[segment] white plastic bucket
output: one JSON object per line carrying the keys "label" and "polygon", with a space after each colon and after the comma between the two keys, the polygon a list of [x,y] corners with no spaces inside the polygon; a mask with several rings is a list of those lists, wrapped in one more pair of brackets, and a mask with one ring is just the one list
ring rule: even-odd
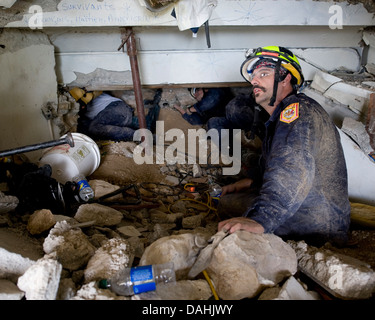
{"label": "white plastic bucket", "polygon": [[[71,133],[74,141],[74,147],[72,147],[68,144],[59,145],[48,149],[44,152],[39,161],[39,167],[49,163],[52,169],[52,178],[56,179],[59,183],[65,184],[67,181],[71,181],[74,176],[80,173],[87,177],[95,171],[100,166],[100,152],[96,143],[89,137],[80,133]],[[67,135],[65,135],[60,138],[63,138]]]}

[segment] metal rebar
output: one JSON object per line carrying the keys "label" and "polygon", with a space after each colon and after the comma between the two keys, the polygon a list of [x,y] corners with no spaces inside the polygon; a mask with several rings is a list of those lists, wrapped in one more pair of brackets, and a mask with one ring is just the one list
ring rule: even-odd
{"label": "metal rebar", "polygon": [[144,105],[143,104],[142,91],[140,78],[137,58],[136,43],[133,31],[131,27],[127,27],[125,33],[127,48],[127,53],[129,57],[131,68],[132,77],[136,102],[138,119],[140,128],[147,128],[145,117]]}
{"label": "metal rebar", "polygon": [[3,157],[16,154],[28,152],[38,150],[44,148],[46,148],[64,144],[68,144],[72,147],[74,147],[74,141],[71,133],[68,133],[65,138],[50,141],[38,144],[31,145],[13,149],[11,149],[0,152],[0,157]]}

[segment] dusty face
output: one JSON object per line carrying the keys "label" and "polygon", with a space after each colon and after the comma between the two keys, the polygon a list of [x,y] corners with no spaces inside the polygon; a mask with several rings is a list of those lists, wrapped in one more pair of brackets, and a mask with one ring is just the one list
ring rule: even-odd
{"label": "dusty face", "polygon": [[263,107],[268,106],[273,94],[273,89],[275,72],[273,68],[261,67],[253,72],[251,77],[251,81],[250,81],[253,86],[253,92],[256,102]]}
{"label": "dusty face", "polygon": [[194,96],[193,94],[194,98],[198,101],[201,101],[204,95],[204,90],[202,88],[198,88],[195,92]]}

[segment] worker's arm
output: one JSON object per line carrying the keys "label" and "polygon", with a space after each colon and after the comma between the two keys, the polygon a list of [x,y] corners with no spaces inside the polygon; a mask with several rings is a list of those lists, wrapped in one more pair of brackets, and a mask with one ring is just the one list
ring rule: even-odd
{"label": "worker's arm", "polygon": [[232,184],[228,185],[222,187],[222,192],[221,196],[223,196],[228,193],[240,192],[241,191],[250,188],[253,182],[253,180],[249,178],[245,178],[245,179],[240,180]]}

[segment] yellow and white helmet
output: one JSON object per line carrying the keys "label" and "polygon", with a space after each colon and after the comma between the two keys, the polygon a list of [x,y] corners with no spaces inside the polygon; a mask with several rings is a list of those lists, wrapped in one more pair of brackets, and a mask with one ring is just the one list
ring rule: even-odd
{"label": "yellow and white helmet", "polygon": [[299,62],[296,56],[289,50],[283,47],[277,46],[268,46],[264,47],[260,47],[256,49],[249,49],[246,54],[246,60],[242,63],[240,71],[242,76],[246,81],[250,82],[250,77],[256,66],[264,59],[270,61],[274,61],[275,64],[279,62],[280,66],[290,72],[295,81],[297,88],[301,87],[304,81],[302,70]]}

